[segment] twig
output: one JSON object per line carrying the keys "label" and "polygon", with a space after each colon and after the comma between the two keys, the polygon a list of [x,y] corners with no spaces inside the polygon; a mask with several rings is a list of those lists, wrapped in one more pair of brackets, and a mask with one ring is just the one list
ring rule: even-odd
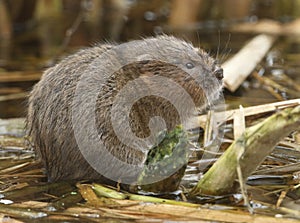
{"label": "twig", "polygon": [[240,86],[247,77],[254,70],[257,65],[268,51],[274,42],[276,38],[272,36],[268,35],[263,35],[263,34],[255,37],[235,55],[224,63],[221,65],[224,70],[224,82],[226,88],[233,92]]}
{"label": "twig", "polygon": [[[284,109],[284,108],[293,107],[300,105],[300,97],[299,99],[295,99],[291,100],[283,101],[272,103],[255,106],[244,108],[244,114],[245,118],[255,115],[259,115],[264,113],[273,112]],[[214,114],[217,122],[219,120],[224,120],[224,116],[225,117],[227,122],[228,121],[233,120],[236,114],[240,112],[239,109],[234,109],[232,110],[220,112],[215,112]],[[200,126],[204,126],[207,121],[207,115],[202,115],[200,116],[199,116],[197,121],[193,123],[194,125],[190,127],[193,128],[197,128],[200,122]]]}
{"label": "twig", "polygon": [[[283,138],[292,131],[299,129],[300,123],[300,106],[293,108],[289,108],[271,116],[260,123],[247,129],[241,137],[234,141],[234,142],[219,159],[205,174],[203,178],[201,178],[196,187],[194,187],[190,194],[193,196],[201,194],[220,195],[236,192],[238,185],[236,181],[237,177],[236,169],[240,164],[244,180],[257,168],[269,153],[273,150],[275,145]],[[242,150],[242,156],[240,154]]]}

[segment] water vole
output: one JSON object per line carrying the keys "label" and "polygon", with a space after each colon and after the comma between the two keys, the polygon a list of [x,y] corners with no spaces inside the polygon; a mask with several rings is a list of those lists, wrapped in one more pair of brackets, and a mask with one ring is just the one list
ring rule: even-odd
{"label": "water vole", "polygon": [[[201,49],[197,48],[186,42],[170,36],[162,36],[155,38],[150,38],[119,45],[112,45],[106,44],[84,49],[64,59],[54,67],[48,69],[43,75],[40,81],[34,87],[30,95],[27,121],[30,135],[35,148],[46,169],[49,181],[89,179],[109,183],[119,180],[128,184],[136,176],[135,172],[116,165],[114,160],[109,159],[111,155],[123,163],[135,166],[142,166],[148,148],[144,148],[148,143],[142,144],[136,139],[154,140],[153,130],[157,131],[161,128],[151,117],[161,117],[164,121],[163,127],[170,129],[181,123],[185,122],[195,114],[194,110],[189,108],[190,104],[186,98],[187,94],[196,107],[203,107],[218,98],[221,89],[223,73],[217,62]],[[104,149],[91,143],[90,139],[102,141],[109,155],[105,157],[97,152]],[[103,167],[108,167],[107,171],[113,171],[114,178],[104,177],[102,172]],[[98,169],[90,165],[93,161],[100,164],[100,174]],[[96,131],[88,130],[94,123]],[[130,110],[121,110],[130,104]],[[118,106],[114,106],[118,100]],[[135,138],[129,132],[132,131]],[[123,112],[129,111],[128,115]],[[85,142],[86,137],[90,138]]]}

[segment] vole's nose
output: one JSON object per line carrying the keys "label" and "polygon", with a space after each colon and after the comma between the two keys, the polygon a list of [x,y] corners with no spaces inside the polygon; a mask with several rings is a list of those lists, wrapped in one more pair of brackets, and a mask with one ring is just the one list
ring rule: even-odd
{"label": "vole's nose", "polygon": [[223,78],[223,69],[219,67],[220,68],[217,68],[214,72],[215,77],[219,80],[222,80]]}

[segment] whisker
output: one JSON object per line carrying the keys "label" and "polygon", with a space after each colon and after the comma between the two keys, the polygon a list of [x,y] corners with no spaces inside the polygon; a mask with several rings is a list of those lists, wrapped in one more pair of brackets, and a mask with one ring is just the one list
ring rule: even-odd
{"label": "whisker", "polygon": [[218,62],[219,58],[219,54],[221,42],[220,31],[219,29],[218,31],[218,43],[217,50],[216,59]]}
{"label": "whisker", "polygon": [[228,38],[227,40],[224,48],[223,49],[221,55],[222,53],[222,56],[220,60],[220,64],[221,62],[222,64],[230,53],[231,51],[232,50],[228,47],[231,39],[231,33],[228,34]]}

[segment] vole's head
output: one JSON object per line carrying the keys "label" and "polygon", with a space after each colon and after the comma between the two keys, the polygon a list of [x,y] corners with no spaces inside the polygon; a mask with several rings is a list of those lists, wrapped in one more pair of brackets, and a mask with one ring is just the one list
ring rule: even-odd
{"label": "vole's head", "polygon": [[[164,73],[159,74],[166,76],[169,74],[174,80],[181,81],[180,85],[189,85],[190,91],[199,92],[201,100],[200,104],[203,103],[203,98],[205,98],[206,104],[210,105],[214,101],[219,98],[222,87],[223,70],[219,65],[216,60],[209,56],[204,50],[195,47],[189,43],[171,36],[164,36],[166,35],[155,38],[149,38],[144,40],[147,51],[138,58],[140,60],[155,60],[170,64],[170,66],[165,67],[161,66]],[[169,67],[173,66],[173,70]]]}

